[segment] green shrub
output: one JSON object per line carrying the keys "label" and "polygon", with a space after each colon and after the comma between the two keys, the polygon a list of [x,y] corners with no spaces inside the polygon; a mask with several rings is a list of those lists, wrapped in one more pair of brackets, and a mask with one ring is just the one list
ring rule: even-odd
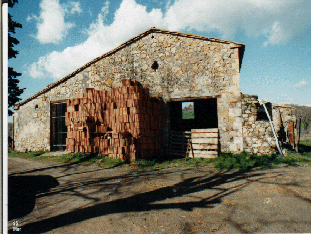
{"label": "green shrub", "polygon": [[287,156],[275,155],[277,154],[267,155],[248,154],[245,152],[240,153],[242,154],[221,153],[218,158],[217,157],[213,163],[215,168],[225,169],[229,170],[236,169],[247,169],[259,167],[262,168],[267,167],[271,167],[283,164],[294,166],[298,165],[298,163],[303,163],[310,162],[311,158],[300,154],[295,152],[290,152]]}
{"label": "green shrub", "polygon": [[156,165],[156,161],[154,160],[138,159],[131,163],[134,166],[138,166],[140,168],[148,167],[152,167]]}
{"label": "green shrub", "polygon": [[94,163],[99,166],[107,167],[112,168],[110,167],[115,167],[120,166],[126,163],[126,162],[120,159],[115,159],[104,156],[99,156],[101,157],[95,157],[94,159]]}
{"label": "green shrub", "polygon": [[21,158],[30,159],[37,157],[38,157],[43,154],[47,152],[48,151],[34,151],[24,152],[10,151],[9,153],[8,151],[8,156],[11,157],[17,157]]}
{"label": "green shrub", "polygon": [[59,157],[58,157],[57,161],[66,162],[66,163],[73,162],[83,162],[88,160],[93,156],[89,153],[79,152],[75,153],[73,153],[65,154]]}

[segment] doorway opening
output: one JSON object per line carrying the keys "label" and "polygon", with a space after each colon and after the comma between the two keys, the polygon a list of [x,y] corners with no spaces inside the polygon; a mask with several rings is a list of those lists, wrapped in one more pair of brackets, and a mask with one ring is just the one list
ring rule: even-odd
{"label": "doorway opening", "polygon": [[67,108],[66,102],[59,102],[55,103],[51,103],[50,109],[51,111],[51,122],[50,143],[50,147],[51,151],[65,151],[66,149],[67,128],[65,124],[65,120],[66,106]]}
{"label": "doorway opening", "polygon": [[192,129],[199,129],[218,128],[217,105],[217,98],[211,98],[209,99],[192,99],[188,101],[173,101],[169,103],[170,112],[170,116],[171,130],[178,131],[189,131]]}

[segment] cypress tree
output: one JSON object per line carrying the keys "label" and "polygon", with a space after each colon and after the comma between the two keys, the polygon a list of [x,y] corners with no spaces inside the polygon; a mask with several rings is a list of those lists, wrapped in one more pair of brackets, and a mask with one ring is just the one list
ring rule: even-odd
{"label": "cypress tree", "polygon": [[[20,81],[17,77],[21,76],[22,74],[15,71],[14,71],[12,67],[8,67],[8,109],[9,107],[8,114],[9,116],[13,115],[13,111],[10,108],[14,106],[14,105],[22,99],[18,97],[24,92],[25,87],[21,89],[18,85]],[[8,59],[15,58],[17,54],[18,56],[18,51],[14,50],[13,47],[18,44],[19,44],[19,41],[15,38],[10,35],[15,33],[15,28],[22,28],[21,24],[12,20],[12,15],[8,13],[8,33],[9,31],[8,38]],[[8,2],[8,6],[12,8],[15,4],[16,3],[18,3],[18,0],[9,0]]]}

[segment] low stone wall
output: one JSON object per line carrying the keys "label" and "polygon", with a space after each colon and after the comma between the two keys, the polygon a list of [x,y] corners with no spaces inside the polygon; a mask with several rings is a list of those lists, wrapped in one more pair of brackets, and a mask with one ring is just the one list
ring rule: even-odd
{"label": "low stone wall", "polygon": [[258,96],[252,95],[248,95],[242,94],[242,110],[243,124],[242,122],[243,128],[243,141],[244,151],[249,153],[268,154],[275,151],[272,147],[276,147],[276,142],[269,121],[257,121],[257,114],[259,105]]}
{"label": "low stone wall", "polygon": [[[270,122],[267,120],[258,120],[258,110],[260,105],[258,100],[258,96],[254,95],[249,95],[243,94],[242,99],[243,135],[243,139],[244,151],[249,153],[268,154],[275,152],[276,148],[276,142],[271,126]],[[272,120],[275,131],[279,142],[281,142],[281,146],[297,150],[297,136],[295,108],[286,106],[281,106],[277,104],[271,104],[272,112]]]}

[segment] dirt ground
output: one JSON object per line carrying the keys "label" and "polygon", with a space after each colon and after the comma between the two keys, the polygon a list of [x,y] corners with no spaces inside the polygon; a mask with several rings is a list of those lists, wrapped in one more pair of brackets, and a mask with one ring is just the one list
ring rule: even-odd
{"label": "dirt ground", "polygon": [[17,220],[22,231],[13,233],[151,233],[265,233],[288,232],[311,232],[311,166],[283,167],[273,169],[222,171],[211,168],[186,168],[135,170],[118,168],[108,169],[92,166],[80,166],[73,164],[65,164],[50,162],[39,162],[16,158],[9,158],[9,228],[12,233],[12,223]]}

